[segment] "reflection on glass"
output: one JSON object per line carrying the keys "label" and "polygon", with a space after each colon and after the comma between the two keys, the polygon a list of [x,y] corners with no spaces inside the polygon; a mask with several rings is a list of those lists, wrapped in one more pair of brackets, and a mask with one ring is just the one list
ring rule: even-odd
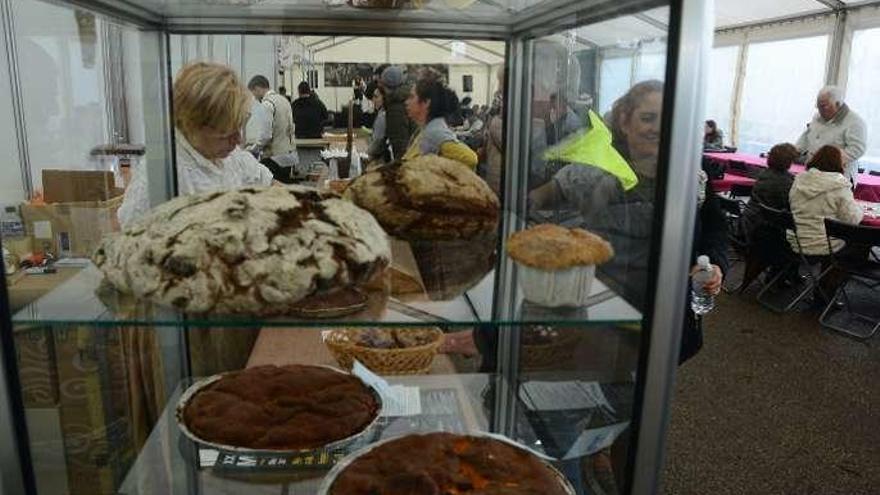
{"label": "reflection on glass", "polygon": [[[614,256],[596,267],[598,281],[642,311],[646,300],[660,150],[661,126],[664,104],[665,42],[659,40],[656,26],[646,27],[641,35],[633,18],[619,18],[613,22],[578,28],[578,36],[612,38],[610,26],[634,28],[634,39],[596,48],[570,42],[564,33],[534,41],[534,84],[531,97],[530,171],[527,219],[532,232],[536,224],[553,224],[590,231],[611,244]],[[622,489],[634,389],[634,376],[640,350],[640,325],[619,323],[587,328],[557,323],[518,326],[520,380],[516,388],[521,412],[515,426],[517,435],[533,447],[559,459],[559,466],[580,493],[614,493]],[[519,309],[525,315],[554,313],[560,321],[596,319],[598,306],[549,308],[527,301]]]}

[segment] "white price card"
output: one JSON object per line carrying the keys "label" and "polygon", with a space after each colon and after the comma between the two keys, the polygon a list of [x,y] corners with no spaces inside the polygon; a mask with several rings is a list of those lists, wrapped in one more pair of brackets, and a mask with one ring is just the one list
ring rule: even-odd
{"label": "white price card", "polygon": [[572,459],[594,454],[612,445],[619,435],[629,426],[629,421],[621,423],[615,424],[599,428],[587,430],[582,433],[574,443],[567,453],[563,456],[562,460]]}
{"label": "white price card", "polygon": [[[358,377],[367,384],[375,388],[386,402],[397,400],[388,382],[373,372],[356,360],[355,359],[352,370],[352,374]],[[387,408],[389,405],[385,404]]]}
{"label": "white price card", "polygon": [[601,407],[605,408],[613,413],[615,412],[603,392],[600,385],[596,382],[572,381],[555,382],[543,381],[528,381],[521,385],[519,393],[520,398],[529,409],[535,411],[552,411],[582,409]]}
{"label": "white price card", "polygon": [[32,234],[34,238],[39,239],[53,239],[52,229],[52,225],[50,221],[36,221],[32,223],[33,230]]}
{"label": "white price card", "polygon": [[382,416],[389,417],[417,416],[421,414],[421,404],[420,391],[418,387],[409,387],[401,385],[393,385],[391,388],[393,399],[385,401],[382,412]]}

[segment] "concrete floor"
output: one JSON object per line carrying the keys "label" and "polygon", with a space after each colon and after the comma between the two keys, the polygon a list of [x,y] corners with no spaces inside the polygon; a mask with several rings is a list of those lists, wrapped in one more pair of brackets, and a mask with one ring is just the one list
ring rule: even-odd
{"label": "concrete floor", "polygon": [[669,432],[664,488],[661,493],[681,495],[698,494],[760,494],[835,495],[880,494],[880,335],[865,344],[823,330],[818,323],[818,312],[777,315],[756,304],[753,295],[723,295],[707,322],[704,348],[698,355],[679,369]]}

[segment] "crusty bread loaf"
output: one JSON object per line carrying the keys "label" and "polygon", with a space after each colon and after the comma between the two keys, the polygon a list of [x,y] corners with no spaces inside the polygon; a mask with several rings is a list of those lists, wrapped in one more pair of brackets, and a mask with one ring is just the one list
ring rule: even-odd
{"label": "crusty bread loaf", "polygon": [[457,162],[434,155],[427,155],[401,163],[387,165],[369,172],[353,181],[345,192],[345,197],[372,213],[390,234],[406,240],[445,240],[468,239],[495,232],[498,224],[499,199],[483,180],[467,167]]}
{"label": "crusty bread loaf", "polygon": [[370,214],[336,195],[298,186],[247,188],[225,192],[204,193],[180,197],[159,206],[148,216],[134,222],[120,234],[105,240],[95,256],[95,261],[112,285],[126,293],[191,312],[238,313],[257,315],[283,314],[298,307],[304,299],[363,284],[390,262],[390,246],[386,234]]}

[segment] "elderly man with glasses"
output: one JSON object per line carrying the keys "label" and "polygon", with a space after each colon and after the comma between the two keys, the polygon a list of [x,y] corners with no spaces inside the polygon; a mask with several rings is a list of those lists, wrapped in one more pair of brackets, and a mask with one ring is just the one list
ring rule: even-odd
{"label": "elderly man with glasses", "polygon": [[837,147],[842,151],[845,165],[845,175],[855,186],[858,167],[857,160],[863,155],[866,149],[866,126],[864,120],[844,103],[842,90],[835,86],[826,86],[817,94],[816,107],[818,111],[798,140],[796,146],[801,153],[804,164],[821,148],[826,145],[831,145]]}

